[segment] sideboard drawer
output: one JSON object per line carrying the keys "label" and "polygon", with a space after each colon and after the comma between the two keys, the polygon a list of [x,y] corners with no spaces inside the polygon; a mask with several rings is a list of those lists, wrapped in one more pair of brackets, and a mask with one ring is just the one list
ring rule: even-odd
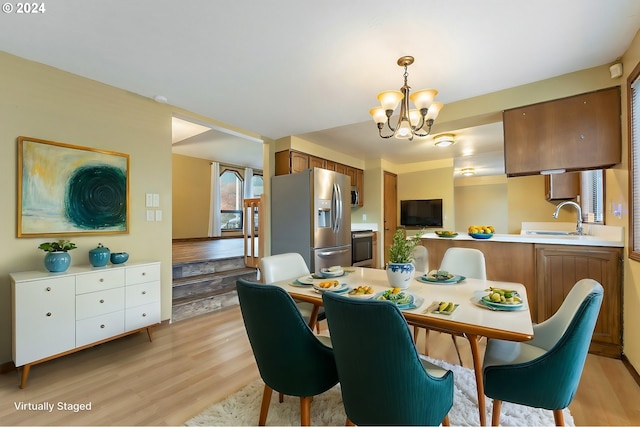
{"label": "sideboard drawer", "polygon": [[143,283],[126,287],[125,299],[127,308],[138,306],[160,301],[160,282],[151,282],[147,283]]}
{"label": "sideboard drawer", "polygon": [[121,310],[116,312],[110,313],[103,315],[80,320],[76,322],[76,347],[80,347],[124,333],[124,311]]}
{"label": "sideboard drawer", "polygon": [[125,322],[125,330],[129,331],[160,323],[160,304],[156,303],[151,303],[145,305],[129,308],[126,309]]}
{"label": "sideboard drawer", "polygon": [[78,275],[76,279],[76,294],[80,294],[114,288],[124,286],[125,278],[125,270],[121,268],[115,268],[113,269],[106,269]]}
{"label": "sideboard drawer", "polygon": [[127,286],[136,284],[161,280],[161,272],[159,263],[152,263],[126,268],[126,284]]}
{"label": "sideboard drawer", "polygon": [[105,314],[124,309],[125,297],[124,287],[112,289],[96,292],[88,293],[76,296],[76,320],[80,320]]}

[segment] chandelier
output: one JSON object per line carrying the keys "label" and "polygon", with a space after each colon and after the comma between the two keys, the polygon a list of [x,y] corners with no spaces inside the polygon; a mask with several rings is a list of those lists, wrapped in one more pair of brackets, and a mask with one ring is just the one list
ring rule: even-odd
{"label": "chandelier", "polygon": [[[433,101],[438,92],[434,89],[421,90],[409,95],[410,91],[407,81],[408,73],[406,68],[414,62],[413,56],[404,56],[398,59],[397,64],[404,68],[404,84],[399,91],[385,91],[378,94],[377,98],[381,102],[381,106],[370,109],[370,113],[378,128],[380,137],[387,139],[393,136],[399,139],[406,139],[413,140],[414,136],[423,137],[429,135],[432,126],[443,104]],[[391,125],[390,120],[394,111],[401,102],[400,113],[395,127]],[[382,133],[385,123],[392,133],[387,136]],[[409,98],[417,108],[409,109]]]}

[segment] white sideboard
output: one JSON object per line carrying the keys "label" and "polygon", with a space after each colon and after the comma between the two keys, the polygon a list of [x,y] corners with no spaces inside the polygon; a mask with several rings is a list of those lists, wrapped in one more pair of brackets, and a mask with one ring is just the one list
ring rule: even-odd
{"label": "white sideboard", "polygon": [[43,271],[29,271],[10,274],[11,283],[13,328],[12,339],[12,355],[16,367],[23,367],[20,389],[25,387],[30,366],[107,341],[147,329],[151,341],[150,327],[160,322],[161,313],[160,294],[160,262],[150,262],[121,265],[111,265],[101,268],[87,267],[72,267],[63,273],[51,273]]}

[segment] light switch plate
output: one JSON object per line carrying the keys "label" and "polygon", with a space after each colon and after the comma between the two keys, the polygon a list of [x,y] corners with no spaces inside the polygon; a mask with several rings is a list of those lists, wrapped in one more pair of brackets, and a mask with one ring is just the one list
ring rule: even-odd
{"label": "light switch plate", "polygon": [[155,210],[155,221],[162,221],[162,210]]}
{"label": "light switch plate", "polygon": [[145,198],[145,206],[148,207],[152,207],[153,203],[153,194],[151,193],[146,193]]}
{"label": "light switch plate", "polygon": [[153,205],[151,206],[155,207],[159,207],[160,205],[160,199],[159,194],[153,194],[152,201]]}
{"label": "light switch plate", "polygon": [[152,210],[146,210],[146,220],[149,221],[153,221],[155,220],[154,211]]}

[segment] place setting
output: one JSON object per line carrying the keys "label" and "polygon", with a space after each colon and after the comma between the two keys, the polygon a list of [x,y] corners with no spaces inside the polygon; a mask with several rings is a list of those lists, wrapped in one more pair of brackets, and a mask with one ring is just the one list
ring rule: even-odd
{"label": "place setting", "polygon": [[399,288],[392,288],[377,293],[372,296],[372,299],[392,302],[401,310],[411,310],[419,307],[424,303],[424,298],[414,295]]}
{"label": "place setting", "polygon": [[474,297],[474,304],[477,306],[494,311],[513,311],[526,310],[527,307],[519,294],[516,290],[489,287],[490,288],[479,294]]}
{"label": "place setting", "polygon": [[347,274],[355,270],[350,269],[345,269],[339,266],[331,266],[333,267],[321,268],[318,273],[311,273],[298,278],[291,283],[292,286],[297,287],[304,287],[313,286],[321,282],[326,280],[345,276]]}
{"label": "place setting", "polygon": [[459,283],[465,280],[466,276],[458,275],[442,270],[432,270],[420,276],[416,277],[416,281],[417,280],[424,283],[439,284],[452,284]]}

